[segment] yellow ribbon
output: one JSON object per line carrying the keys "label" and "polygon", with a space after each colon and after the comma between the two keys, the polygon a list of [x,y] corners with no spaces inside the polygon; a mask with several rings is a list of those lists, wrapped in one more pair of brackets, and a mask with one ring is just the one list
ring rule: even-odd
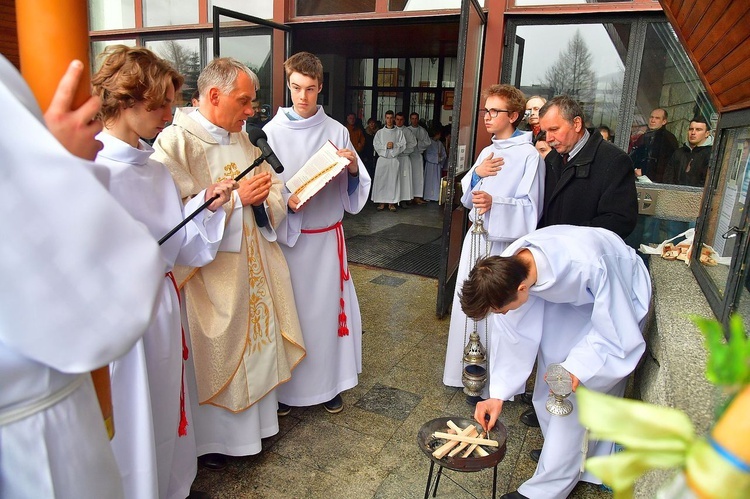
{"label": "yellow ribbon", "polygon": [[576,393],[581,424],[590,430],[592,438],[616,442],[624,446],[624,451],[612,455],[591,458],[586,461],[586,469],[598,477],[613,489],[615,499],[632,498],[634,482],[645,472],[652,469],[683,468],[692,490],[700,497],[710,498],[737,499],[750,497],[750,475],[734,466],[703,438],[696,438],[691,420],[682,412],[672,408],[653,405],[638,401],[618,398],[591,391],[581,386]]}

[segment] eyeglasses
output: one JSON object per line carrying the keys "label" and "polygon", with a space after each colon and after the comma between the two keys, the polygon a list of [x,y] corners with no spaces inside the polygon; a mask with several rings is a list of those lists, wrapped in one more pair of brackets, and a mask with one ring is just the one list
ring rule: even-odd
{"label": "eyeglasses", "polygon": [[498,113],[509,113],[510,111],[506,109],[488,109],[484,108],[486,109],[480,109],[479,112],[480,115],[483,119],[488,113],[491,119],[497,118],[496,117],[500,114]]}

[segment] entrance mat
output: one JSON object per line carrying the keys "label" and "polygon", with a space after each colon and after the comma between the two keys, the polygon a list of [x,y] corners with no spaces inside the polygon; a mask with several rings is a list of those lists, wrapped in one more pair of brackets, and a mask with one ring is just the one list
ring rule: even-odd
{"label": "entrance mat", "polygon": [[439,240],[430,244],[419,244],[384,238],[378,235],[359,235],[346,239],[348,259],[349,262],[371,266],[405,273],[437,278],[440,264],[440,247]]}
{"label": "entrance mat", "polygon": [[428,226],[400,223],[372,234],[372,235],[389,239],[421,244],[433,242],[442,236],[442,229]]}
{"label": "entrance mat", "polygon": [[441,247],[438,242],[433,244],[424,244],[413,250],[395,259],[389,263],[389,269],[406,273],[421,275],[426,277],[437,278],[439,274]]}
{"label": "entrance mat", "polygon": [[419,247],[417,243],[411,243],[384,238],[374,235],[358,235],[346,239],[348,261],[354,263],[362,264],[382,268],[394,270],[389,265],[391,261]]}

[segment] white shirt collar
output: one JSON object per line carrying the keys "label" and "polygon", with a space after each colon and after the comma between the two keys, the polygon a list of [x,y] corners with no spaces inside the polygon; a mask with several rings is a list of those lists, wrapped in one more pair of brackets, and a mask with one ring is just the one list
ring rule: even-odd
{"label": "white shirt collar", "polygon": [[221,145],[226,145],[230,144],[230,132],[212,123],[199,112],[199,108],[194,110],[187,115],[199,124]]}

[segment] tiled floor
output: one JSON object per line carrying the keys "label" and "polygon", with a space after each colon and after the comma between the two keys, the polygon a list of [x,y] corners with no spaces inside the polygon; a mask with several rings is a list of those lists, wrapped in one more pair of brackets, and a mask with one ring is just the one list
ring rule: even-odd
{"label": "tiled floor", "polygon": [[[322,407],[294,408],[289,416],[280,418],[280,433],[266,440],[261,455],[231,459],[229,467],[219,473],[200,469],[194,487],[218,498],[423,498],[430,462],[417,445],[416,436],[422,424],[439,417],[470,418],[473,412],[459,389],[444,387],[442,377],[448,321],[435,318],[437,280],[353,264],[349,267],[356,286],[363,317],[363,370],[356,388],[343,393],[345,407],[342,413],[331,416]],[[535,465],[527,455],[530,450],[541,447],[542,439],[540,430],[527,428],[517,420],[525,408],[519,401],[505,404],[501,420],[508,430],[507,454],[498,467],[498,496],[515,489],[534,472]],[[347,236],[371,234],[399,223],[441,226],[440,209],[433,203],[396,212],[376,212],[371,205],[356,217],[347,217],[345,224]],[[474,473],[446,472],[440,482],[437,498],[492,497],[492,470]],[[570,497],[580,499],[612,497],[591,484],[580,484]]]}

